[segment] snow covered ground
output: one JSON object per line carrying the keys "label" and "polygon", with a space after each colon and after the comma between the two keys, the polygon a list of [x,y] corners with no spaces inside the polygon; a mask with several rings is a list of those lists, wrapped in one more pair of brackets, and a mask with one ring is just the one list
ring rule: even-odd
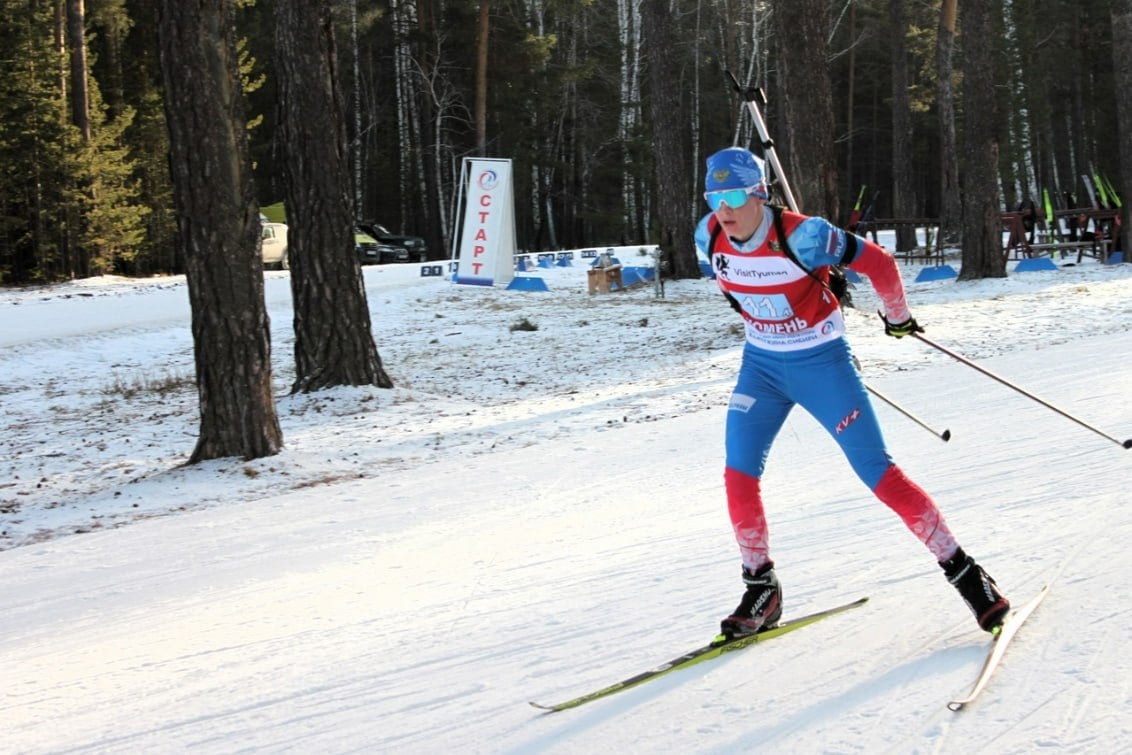
{"label": "snow covered ground", "polygon": [[[641,671],[708,640],[742,591],[722,490],[722,426],[741,346],[737,320],[709,281],[668,282],[663,299],[649,287],[590,297],[582,266],[536,270],[550,291],[526,292],[456,285],[407,265],[364,269],[378,348],[396,389],[352,388],[288,397],[293,370],[288,272],[266,273],[283,454],[255,461],[228,459],[186,468],[198,423],[184,279],[100,279],[44,288],[0,291],[0,670],[4,752],[448,752],[491,753],[698,752],[1115,752],[1132,742],[1132,662],[1125,650],[1132,613],[1132,520],[1126,512],[1132,453],[920,342],[885,338],[868,284],[856,286],[849,331],[869,384],[953,439],[947,443],[877,401],[893,456],[938,500],[959,538],[1018,603],[1051,582],[1052,592],[1016,643],[982,701],[958,715],[945,707],[974,680],[988,642],[926,551],[852,475],[836,446],[804,412],[791,417],[772,454],[764,486],[787,617],[867,594],[868,605],[794,634],[572,711],[542,715],[526,701],[558,702]],[[914,281],[920,266],[903,266],[913,311],[930,337],[1119,440],[1132,437],[1132,265],[1081,264],[971,283]]]}

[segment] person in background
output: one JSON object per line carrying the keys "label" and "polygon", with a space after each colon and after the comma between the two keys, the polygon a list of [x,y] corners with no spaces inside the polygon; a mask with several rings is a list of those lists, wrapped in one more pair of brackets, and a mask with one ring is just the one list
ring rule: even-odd
{"label": "person in background", "polygon": [[769,207],[761,163],[749,150],[729,147],[708,157],[704,196],[710,208],[708,254],[719,288],[744,321],[746,337],[738,378],[728,406],[725,433],[725,489],[730,518],[741,556],[744,592],[737,608],[720,623],[726,637],[745,636],[775,626],[782,614],[782,592],[771,555],[760,480],[773,442],[795,404],[807,410],[837,441],[854,471],[877,498],[893,510],[929,551],[972,611],[981,629],[995,632],[1009,612],[1010,603],[984,569],[961,548],[933,499],[893,462],[847,340],[841,306],[828,287],[828,267],[842,264],[868,277],[882,302],[885,333],[898,338],[923,331],[910,313],[896,261],[883,247],[838,228],[825,220]]}

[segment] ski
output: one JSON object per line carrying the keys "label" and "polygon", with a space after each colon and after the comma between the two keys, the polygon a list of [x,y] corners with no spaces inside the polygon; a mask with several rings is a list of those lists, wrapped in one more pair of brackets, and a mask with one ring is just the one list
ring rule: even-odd
{"label": "ski", "polygon": [[1011,613],[995,635],[981,671],[973,687],[966,697],[948,702],[948,709],[958,712],[963,709],[977,698],[985,688],[994,672],[999,665],[1009,645],[1023,624],[1035,610],[1048,593],[1049,585],[1046,585],[1029,601]]}
{"label": "ski", "polygon": [[686,668],[735,650],[747,647],[777,637],[864,604],[869,598],[864,597],[857,600],[780,623],[775,627],[755,634],[729,640],[722,635],[717,636],[711,643],[686,653],[656,667],[628,678],[609,686],[566,701],[551,705],[529,702],[532,707],[549,712],[566,710],[640,685],[674,671]]}

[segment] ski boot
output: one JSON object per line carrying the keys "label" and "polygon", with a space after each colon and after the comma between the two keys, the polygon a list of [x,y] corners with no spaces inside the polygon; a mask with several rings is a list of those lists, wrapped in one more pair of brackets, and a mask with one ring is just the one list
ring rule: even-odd
{"label": "ski boot", "polygon": [[782,614],[781,587],[774,571],[774,562],[768,562],[753,573],[743,566],[742,573],[746,589],[739,605],[732,614],[721,622],[721,635],[729,639],[750,635],[776,626]]}
{"label": "ski boot", "polygon": [[960,547],[951,559],[939,563],[949,581],[958,591],[975,616],[981,629],[996,634],[1009,613],[1010,603],[997,586],[996,582],[969,556]]}

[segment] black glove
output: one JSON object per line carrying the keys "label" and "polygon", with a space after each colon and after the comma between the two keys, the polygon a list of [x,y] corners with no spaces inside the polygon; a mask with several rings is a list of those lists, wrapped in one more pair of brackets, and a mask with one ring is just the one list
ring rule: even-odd
{"label": "black glove", "polygon": [[900,338],[915,333],[920,333],[924,332],[923,328],[919,326],[915,319],[911,317],[907,320],[899,323],[892,323],[881,313],[881,318],[885,324],[885,334],[896,338]]}

